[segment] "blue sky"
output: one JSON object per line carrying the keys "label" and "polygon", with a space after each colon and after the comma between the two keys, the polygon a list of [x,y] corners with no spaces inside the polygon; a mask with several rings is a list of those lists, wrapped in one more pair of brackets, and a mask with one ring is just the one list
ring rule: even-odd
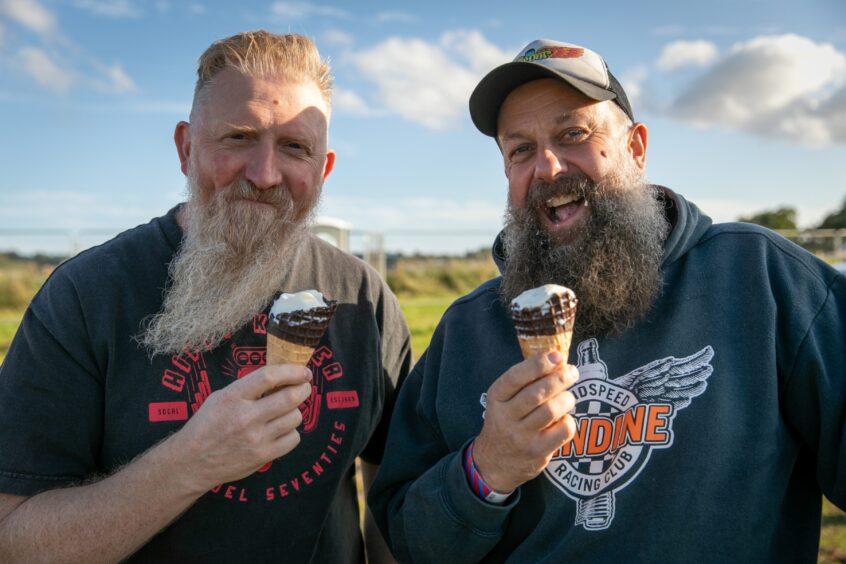
{"label": "blue sky", "polygon": [[[487,246],[500,226],[507,187],[494,141],[475,131],[467,113],[467,97],[481,76],[535,38],[545,37],[584,45],[602,54],[631,97],[636,118],[649,126],[648,178],[684,194],[719,222],[784,204],[798,208],[800,225],[811,226],[843,203],[846,189],[846,0],[778,0],[594,2],[337,2],[174,0],[0,0],[0,120],[4,131],[0,161],[0,228],[73,230],[83,247],[161,214],[183,198],[184,183],[172,141],[174,123],[188,117],[197,58],[210,42],[238,31],[258,28],[309,35],[333,64],[336,88],[329,144],[339,153],[336,168],[325,186],[321,214],[347,220],[355,230],[383,232],[388,250],[458,252]],[[68,246],[67,235],[0,235],[0,249],[51,250]]]}

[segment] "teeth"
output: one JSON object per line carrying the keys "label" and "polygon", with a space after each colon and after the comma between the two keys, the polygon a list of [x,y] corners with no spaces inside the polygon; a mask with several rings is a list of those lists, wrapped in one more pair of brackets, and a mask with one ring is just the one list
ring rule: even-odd
{"label": "teeth", "polygon": [[555,196],[551,198],[546,201],[546,206],[549,208],[554,208],[568,204],[575,201],[579,199],[578,195],[571,194],[563,195]]}

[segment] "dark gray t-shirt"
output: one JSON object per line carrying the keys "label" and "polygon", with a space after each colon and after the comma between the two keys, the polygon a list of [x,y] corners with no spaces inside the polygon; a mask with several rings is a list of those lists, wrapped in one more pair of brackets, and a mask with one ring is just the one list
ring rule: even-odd
{"label": "dark gray t-shirt", "polygon": [[[133,340],[142,320],[160,309],[169,264],[182,238],[174,210],[62,264],[32,301],[0,372],[0,492],[28,496],[112,472],[183,426],[208,395],[265,364],[266,310],[212,351],[151,359]],[[353,463],[358,454],[371,463],[380,463],[395,388],[408,371],[411,362],[408,331],[395,298],[379,276],[363,262],[310,236],[297,252],[280,290],[290,292],[314,288],[340,303],[310,363],[314,376],[313,396],[305,403],[300,443],[295,450],[240,481],[220,485],[200,498],[188,511],[133,556],[135,561],[320,561],[364,561]]]}

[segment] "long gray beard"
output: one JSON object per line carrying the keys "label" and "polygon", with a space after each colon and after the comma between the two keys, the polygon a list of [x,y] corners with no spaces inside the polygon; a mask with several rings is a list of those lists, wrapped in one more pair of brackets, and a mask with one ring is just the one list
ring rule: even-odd
{"label": "long gray beard", "polygon": [[[280,289],[282,279],[289,269],[296,250],[308,232],[308,225],[319,200],[319,189],[309,201],[297,204],[292,199],[288,190],[280,186],[262,191],[246,180],[237,181],[214,195],[207,204],[201,203],[197,195],[196,179],[190,174],[188,180],[189,199],[184,209],[187,225],[183,243],[169,266],[169,283],[161,311],[144,321],[138,339],[151,356],[177,354],[183,350],[194,351],[214,348],[261,312]],[[274,206],[258,208],[243,199],[265,202]]]}
{"label": "long gray beard", "polygon": [[[641,181],[639,171],[631,169],[607,177],[597,184],[582,174],[564,177],[553,183],[538,183],[532,186],[525,205],[520,209],[508,204],[504,234],[504,243],[507,256],[500,293],[501,299],[506,306],[522,291],[549,283],[562,285],[573,289],[579,300],[574,332],[577,339],[621,332],[646,315],[659,292],[662,283],[661,262],[663,255],[663,243],[670,228],[663,211],[663,196],[658,189]],[[590,209],[590,216],[580,235],[572,243],[558,242],[541,221],[539,214],[544,213],[545,203],[550,197],[562,193],[576,193],[585,198]]]}

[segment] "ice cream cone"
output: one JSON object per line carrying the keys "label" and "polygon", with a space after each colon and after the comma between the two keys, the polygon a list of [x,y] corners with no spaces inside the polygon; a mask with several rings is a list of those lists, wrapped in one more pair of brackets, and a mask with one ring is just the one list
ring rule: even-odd
{"label": "ice cream cone", "polygon": [[511,302],[511,314],[514,322],[519,344],[524,358],[543,352],[557,350],[561,352],[565,359],[568,358],[574,324],[577,301],[575,294],[570,289],[555,285],[547,285],[524,292]]}
{"label": "ice cream cone", "polygon": [[305,367],[308,363],[314,351],[314,347],[297,344],[271,334],[267,334],[267,364],[293,364]]}
{"label": "ice cream cone", "polygon": [[266,364],[293,364],[305,367],[327,328],[338,303],[332,300],[324,300],[321,294],[313,290],[308,290],[297,294],[284,294],[273,304],[267,327]]}

